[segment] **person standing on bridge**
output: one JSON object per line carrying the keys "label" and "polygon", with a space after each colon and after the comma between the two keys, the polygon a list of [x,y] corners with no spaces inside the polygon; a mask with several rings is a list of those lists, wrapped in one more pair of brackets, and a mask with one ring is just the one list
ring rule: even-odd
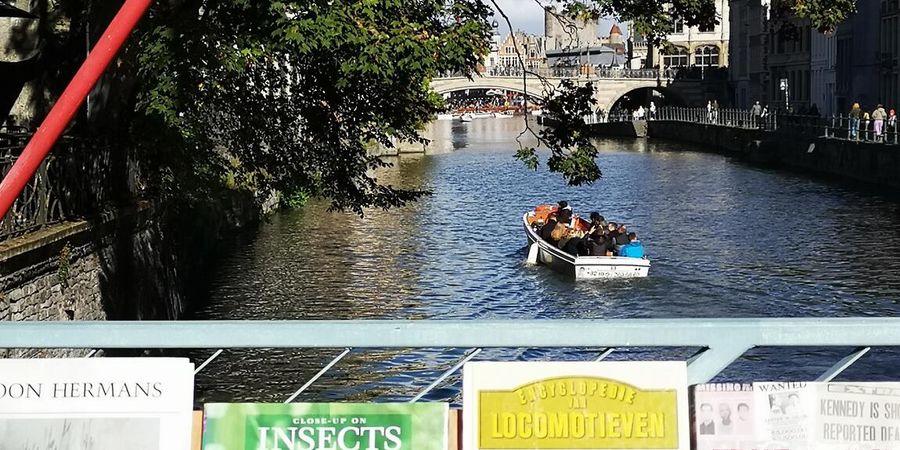
{"label": "person standing on bridge", "polygon": [[762,123],[760,119],[762,114],[762,108],[759,101],[756,101],[754,105],[752,106],[750,111],[753,122],[757,128],[762,128]]}
{"label": "person standing on bridge", "polygon": [[895,144],[897,141],[896,137],[897,127],[897,117],[894,109],[890,109],[886,124],[886,133],[890,139],[890,135],[894,135],[893,140]]}
{"label": "person standing on bridge", "polygon": [[849,131],[848,138],[852,140],[858,139],[859,134],[859,130],[861,111],[859,103],[854,103],[849,114]]}
{"label": "person standing on bridge", "polygon": [[650,102],[649,113],[649,119],[651,120],[655,120],[656,118],[656,111],[657,111],[655,103],[652,101]]}
{"label": "person standing on bridge", "polygon": [[713,105],[712,100],[709,100],[707,106],[707,123],[711,123],[713,119]]}
{"label": "person standing on bridge", "polygon": [[887,116],[884,107],[879,103],[876,108],[873,112],[871,117],[872,117],[875,136],[875,140],[879,141],[883,140],[883,134],[884,120]]}

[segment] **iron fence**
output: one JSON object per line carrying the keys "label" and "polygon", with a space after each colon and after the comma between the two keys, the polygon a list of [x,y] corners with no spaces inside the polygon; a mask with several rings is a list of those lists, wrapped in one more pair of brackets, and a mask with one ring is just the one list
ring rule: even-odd
{"label": "iron fence", "polygon": [[[751,349],[759,347],[856,347],[845,357],[836,362],[815,381],[830,381],[875,346],[900,347],[900,318],[874,317],[869,318],[791,318],[559,320],[486,320],[452,321],[429,320],[267,321],[186,321],[0,322],[0,348],[129,349],[218,349],[259,348],[341,348],[346,349],[317,374],[316,378],[332,367],[352,349],[395,348],[470,348],[462,361],[441,375],[443,379],[484,348],[598,348],[597,360],[605,358],[618,349],[633,347],[656,347],[700,349],[687,360],[690,384],[707,382]],[[208,365],[223,352],[218,351],[197,367],[198,372]],[[435,387],[440,381],[430,384],[429,389]]]}
{"label": "iron fence", "polygon": [[[530,76],[536,76],[548,78],[591,78],[614,79],[654,79],[663,78],[674,79],[680,72],[676,69],[670,69],[663,71],[656,69],[642,69],[610,68],[595,66],[586,65],[571,67],[549,67],[529,68],[524,71]],[[492,67],[474,76],[489,77],[522,77],[524,73],[520,66],[501,66],[499,67]],[[439,75],[438,78],[454,78],[465,77],[466,73],[458,72],[446,72]]]}
{"label": "iron fence", "polygon": [[774,114],[756,115],[747,110],[727,108],[714,108],[660,107],[655,111],[644,109],[642,115],[635,111],[616,111],[605,116],[601,115],[599,117],[595,114],[588,123],[613,122],[619,122],[637,120],[658,120],[708,124],[750,129],[776,130],[778,123],[778,115]]}
{"label": "iron fence", "polygon": [[[72,219],[93,216],[110,205],[116,203],[129,191],[127,178],[131,175],[123,166],[124,152],[115,152],[108,146],[87,143],[65,136],[41,164],[36,172],[0,223],[0,241],[36,230],[44,226]],[[27,129],[19,127],[2,127],[0,131],[0,170],[4,177],[21,153],[32,133]]]}

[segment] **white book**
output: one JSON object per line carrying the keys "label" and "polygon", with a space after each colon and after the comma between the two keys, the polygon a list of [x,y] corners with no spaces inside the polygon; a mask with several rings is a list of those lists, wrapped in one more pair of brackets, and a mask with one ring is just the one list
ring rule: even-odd
{"label": "white book", "polygon": [[151,450],[189,450],[191,445],[193,397],[193,364],[183,358],[83,358],[79,359],[14,359],[0,360],[0,449],[94,450],[107,449]]}

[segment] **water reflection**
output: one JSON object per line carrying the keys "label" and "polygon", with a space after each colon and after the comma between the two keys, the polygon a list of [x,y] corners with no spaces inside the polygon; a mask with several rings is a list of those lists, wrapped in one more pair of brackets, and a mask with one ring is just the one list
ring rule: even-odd
{"label": "water reflection", "polygon": [[[604,178],[594,185],[572,188],[544,170],[530,172],[512,157],[523,122],[513,119],[484,119],[466,123],[447,121],[434,123],[425,133],[433,140],[426,155],[400,155],[393,168],[377,173],[379,179],[392,184],[433,190],[434,195],[404,209],[368,211],[366,218],[325,212],[327,205],[315,202],[299,210],[280,213],[256,232],[233,242],[234,250],[217,268],[208,297],[194,315],[211,319],[490,318],[550,318],[832,316],[895,315],[898,310],[900,247],[900,207],[891,199],[804,177],[747,166],[682,145],[655,141],[599,141]],[[643,238],[653,264],[649,278],[642,280],[576,283],[544,268],[525,266],[524,238],[520,222],[522,213],[534,204],[567,199],[582,213],[597,209],[608,218],[626,223]],[[462,355],[465,349],[354,352],[299,399],[381,400],[409,398]],[[299,351],[230,351],[198,377],[198,400],[283,400],[340,350]],[[757,350],[722,374],[724,379],[810,379],[842,356],[839,351],[777,351]],[[485,351],[478,359],[591,359],[598,349],[512,349]],[[898,356],[893,350],[882,350],[866,357],[846,375],[869,380],[892,377]],[[633,349],[612,354],[612,359],[685,358],[693,350]],[[457,399],[458,376],[428,398]]]}

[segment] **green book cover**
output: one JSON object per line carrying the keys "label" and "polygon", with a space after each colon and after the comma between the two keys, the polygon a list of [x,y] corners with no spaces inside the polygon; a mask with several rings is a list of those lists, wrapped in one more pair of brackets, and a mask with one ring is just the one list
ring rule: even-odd
{"label": "green book cover", "polygon": [[205,419],[203,437],[203,450],[447,450],[448,405],[444,403],[297,403],[288,404],[215,403],[204,405]]}

